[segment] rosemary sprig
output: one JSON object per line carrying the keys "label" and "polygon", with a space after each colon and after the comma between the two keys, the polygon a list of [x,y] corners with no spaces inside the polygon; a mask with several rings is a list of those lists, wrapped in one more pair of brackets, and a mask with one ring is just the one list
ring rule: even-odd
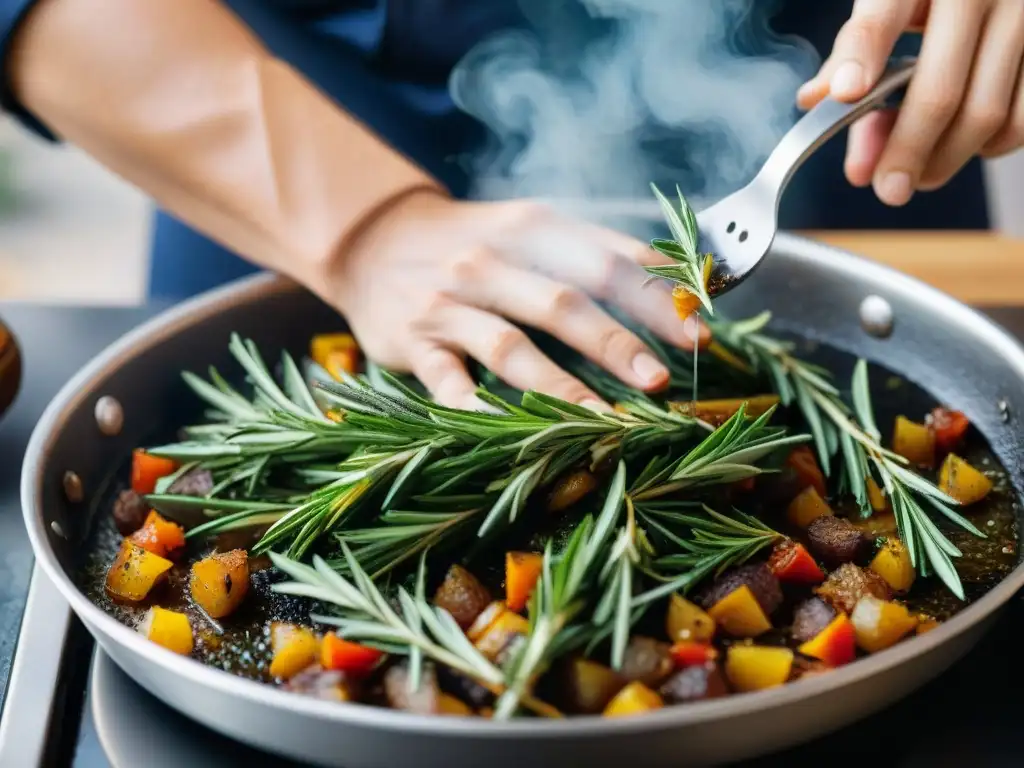
{"label": "rosemary sprig", "polygon": [[678,211],[653,183],[652,190],[657,198],[673,239],[655,239],[650,242],[653,248],[676,263],[670,265],[646,266],[646,271],[652,275],[670,280],[696,296],[710,315],[714,314],[707,288],[707,278],[713,258],[711,254],[699,253],[700,234],[695,215],[677,186],[679,205]]}

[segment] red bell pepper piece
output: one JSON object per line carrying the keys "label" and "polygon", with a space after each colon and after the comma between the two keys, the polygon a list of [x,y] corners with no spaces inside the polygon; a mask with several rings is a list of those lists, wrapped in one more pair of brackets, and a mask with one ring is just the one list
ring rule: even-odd
{"label": "red bell pepper piece", "polygon": [[811,448],[805,445],[800,445],[792,450],[786,460],[785,464],[795,471],[801,483],[801,490],[812,485],[822,498],[827,498],[827,488],[823,473]]}
{"label": "red bell pepper piece", "polygon": [[786,583],[808,585],[821,583],[825,577],[824,573],[804,546],[797,542],[786,540],[776,546],[769,560],[769,568],[780,581]]}
{"label": "red bell pepper piece", "polygon": [[321,646],[321,666],[327,670],[338,670],[354,676],[364,676],[370,673],[384,655],[380,650],[345,640],[333,633],[329,633],[324,636]]}
{"label": "red bell pepper piece", "polygon": [[961,412],[937,406],[929,415],[926,420],[927,425],[934,435],[936,449],[941,453],[948,453],[955,450],[961,443],[970,425],[969,419]]}
{"label": "red bell pepper piece", "polygon": [[151,455],[140,449],[136,449],[132,456],[131,481],[132,490],[141,495],[152,494],[159,479],[173,473],[178,467],[177,463],[172,460]]}
{"label": "red bell pepper piece", "polygon": [[701,665],[715,660],[719,653],[711,644],[692,641],[681,641],[674,644],[671,648],[671,654],[676,664],[681,667]]}
{"label": "red bell pepper piece", "polygon": [[816,658],[832,667],[837,667],[853,661],[856,655],[856,632],[853,624],[845,613],[841,613],[813,638],[798,647],[798,651],[804,655]]}

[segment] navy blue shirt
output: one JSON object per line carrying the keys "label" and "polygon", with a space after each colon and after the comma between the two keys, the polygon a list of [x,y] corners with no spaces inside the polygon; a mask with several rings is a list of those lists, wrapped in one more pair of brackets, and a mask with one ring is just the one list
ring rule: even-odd
{"label": "navy blue shirt", "polygon": [[[569,62],[584,37],[601,33],[601,23],[592,21],[573,0],[238,0],[225,0],[277,56],[289,62],[352,114],[356,115],[390,143],[439,178],[457,197],[466,195],[470,184],[462,158],[487,139],[487,130],[452,101],[447,82],[452,69],[476,43],[493,33],[516,26],[544,41],[547,48]],[[976,161],[945,190],[916,197],[906,209],[890,209],[880,204],[869,190],[853,190],[842,177],[843,142],[833,141],[798,173],[783,203],[782,224],[788,228],[986,228],[988,224],[980,166]],[[150,295],[162,298],[180,299],[254,271],[251,265],[162,212],[158,212],[153,230]],[[784,0],[773,24],[779,31],[802,34],[826,55],[838,28],[848,16],[852,0],[822,3],[818,0]],[[0,0],[0,61],[4,60],[19,23],[37,0]],[[0,82],[0,104],[38,134],[52,138],[45,126],[13,99],[5,76]],[[675,179],[655,179],[661,185],[671,186]]]}

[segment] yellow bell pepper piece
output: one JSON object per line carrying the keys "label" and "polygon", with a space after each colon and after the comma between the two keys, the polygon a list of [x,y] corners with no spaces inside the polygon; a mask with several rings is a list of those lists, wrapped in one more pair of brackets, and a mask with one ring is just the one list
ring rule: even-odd
{"label": "yellow bell pepper piece", "polygon": [[509,610],[505,610],[481,633],[475,643],[476,648],[488,659],[494,660],[514,637],[516,635],[527,635],[529,631],[529,621],[519,614]]}
{"label": "yellow bell pepper piece", "polygon": [[154,606],[147,611],[138,627],[138,632],[151,641],[176,653],[189,656],[193,649],[193,633],[188,617],[183,613]]}
{"label": "yellow bell pepper piece", "polygon": [[618,717],[638,714],[663,707],[663,701],[658,694],[640,682],[632,682],[623,688],[609,703],[603,713],[603,717]]}
{"label": "yellow bell pepper piece", "polygon": [[315,663],[320,655],[320,641],[313,631],[307,628],[285,623],[274,622],[271,626],[271,644],[273,655],[269,671],[274,678],[288,679]]}
{"label": "yellow bell pepper piece", "polygon": [[869,568],[885,580],[894,592],[903,593],[909,591],[915,579],[916,573],[911,561],[909,553],[904,544],[898,538],[890,537],[877,553],[871,562]]}
{"label": "yellow bell pepper piece", "polygon": [[949,453],[940,468],[939,486],[942,491],[962,504],[972,504],[982,500],[992,491],[992,483],[989,478],[956,455]]}
{"label": "yellow bell pepper piece", "polygon": [[858,646],[865,651],[873,653],[890,647],[916,628],[919,619],[908,611],[906,607],[897,603],[867,596],[858,599],[850,618],[854,626]]}
{"label": "yellow bell pepper piece", "polygon": [[789,679],[794,657],[793,652],[789,648],[749,645],[735,645],[728,649],[725,667],[726,676],[734,689],[740,692],[756,691],[784,684]]}
{"label": "yellow bell pepper piece", "polygon": [[108,571],[105,584],[106,591],[113,598],[133,602],[139,602],[144,600],[157,583],[161,582],[173,565],[171,561],[148,551],[125,539],[114,562]]}
{"label": "yellow bell pepper piece", "polygon": [[772,626],[749,586],[743,585],[723,597],[709,609],[708,614],[727,634],[739,637],[754,637],[770,630]]}
{"label": "yellow bell pepper piece", "polygon": [[888,501],[883,491],[874,479],[869,477],[866,481],[866,487],[868,499],[873,512],[880,513],[887,511],[889,507]]}
{"label": "yellow bell pepper piece", "polygon": [[902,456],[913,464],[925,467],[933,467],[935,462],[935,435],[926,425],[912,421],[902,416],[897,416],[895,424],[893,438],[893,451]]}
{"label": "yellow bell pepper piece", "polygon": [[677,594],[673,594],[670,600],[666,621],[666,628],[669,639],[673,642],[694,642],[707,643],[711,641],[715,633],[716,627],[715,620],[706,612],[692,602]]}
{"label": "yellow bell pepper piece", "polygon": [[827,503],[813,486],[808,486],[789,503],[787,510],[787,519],[793,525],[801,529],[805,529],[816,519],[823,516],[831,516],[833,512]]}
{"label": "yellow bell pepper piece", "polygon": [[448,716],[473,716],[474,712],[471,708],[459,699],[449,694],[441,693],[438,698],[438,714]]}

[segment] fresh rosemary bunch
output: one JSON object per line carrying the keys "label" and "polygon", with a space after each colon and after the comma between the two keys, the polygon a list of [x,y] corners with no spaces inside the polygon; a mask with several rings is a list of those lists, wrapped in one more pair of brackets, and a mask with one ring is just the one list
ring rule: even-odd
{"label": "fresh rosemary bunch", "polygon": [[679,210],[652,184],[652,189],[659,202],[664,217],[673,239],[655,239],[650,242],[653,248],[676,263],[669,265],[648,266],[644,269],[652,275],[670,280],[698,298],[700,303],[710,315],[714,314],[707,286],[713,262],[712,255],[699,253],[699,231],[695,215],[677,186]]}

